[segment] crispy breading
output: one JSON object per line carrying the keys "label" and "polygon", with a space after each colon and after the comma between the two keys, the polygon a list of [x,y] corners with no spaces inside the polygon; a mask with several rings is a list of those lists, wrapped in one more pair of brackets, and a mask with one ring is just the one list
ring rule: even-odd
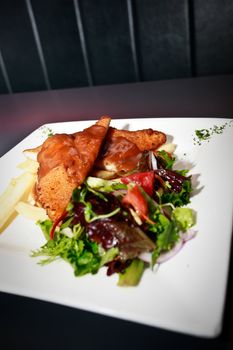
{"label": "crispy breading", "polygon": [[123,137],[135,144],[139,149],[141,151],[151,150],[155,150],[159,147],[166,142],[166,135],[163,133],[159,131],[154,130],[150,128],[136,131],[123,130],[119,130],[115,128],[111,127],[110,126],[107,134],[107,138],[110,139],[116,137]]}
{"label": "crispy breading", "polygon": [[47,212],[50,218],[55,222],[62,215],[71,197],[73,189],[82,183],[91,170],[98,155],[99,151],[108,129],[110,121],[110,117],[104,116],[94,125],[80,132],[72,134],[57,134],[47,139],[44,143],[37,157],[39,163],[38,178],[38,182],[36,188],[36,200]]}
{"label": "crispy breading", "polygon": [[36,187],[36,197],[37,201],[46,211],[51,220],[55,221],[61,216],[65,209],[71,197],[73,190],[76,186],[75,182],[71,181],[64,166],[62,164],[51,170],[44,176],[40,179]]}
{"label": "crispy breading", "polygon": [[129,173],[136,170],[139,171],[146,171],[148,167],[146,156],[148,151],[156,149],[166,142],[166,136],[164,133],[150,129],[147,129],[135,131],[121,130],[109,127],[109,129],[103,146],[100,154],[95,164],[96,169],[115,173],[119,176]]}
{"label": "crispy breading", "polygon": [[127,173],[132,171],[138,168],[138,164],[141,163],[142,157],[143,159],[143,154],[135,144],[127,139],[121,136],[117,137],[109,137],[107,136],[100,154],[95,164],[96,168],[109,171],[114,172],[118,175]]}
{"label": "crispy breading", "polygon": [[[37,203],[45,208],[50,218],[55,221],[61,217],[71,197],[74,188],[81,185],[90,172],[98,162],[104,164],[104,169],[107,163],[109,169],[113,164],[118,171],[126,170],[120,168],[131,167],[137,165],[142,162],[144,151],[155,150],[163,144],[166,140],[166,135],[161,132],[150,129],[135,131],[120,130],[113,128],[109,128],[110,117],[104,115],[97,123],[82,131],[71,134],[57,134],[47,139],[40,148],[37,158],[39,163],[38,176],[38,181],[35,191]],[[96,162],[97,156],[100,156],[97,163]],[[112,164],[112,157],[116,162]]]}

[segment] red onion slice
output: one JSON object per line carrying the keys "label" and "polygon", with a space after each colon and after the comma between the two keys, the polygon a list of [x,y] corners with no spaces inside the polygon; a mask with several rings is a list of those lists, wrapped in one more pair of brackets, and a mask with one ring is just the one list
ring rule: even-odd
{"label": "red onion slice", "polygon": [[173,257],[180,251],[183,246],[184,243],[183,240],[179,240],[171,250],[167,252],[160,254],[159,258],[157,259],[156,263],[159,264],[163,263],[169,260]]}
{"label": "red onion slice", "polygon": [[192,239],[196,236],[197,233],[198,232],[192,229],[190,229],[186,232],[182,232],[180,233],[181,241],[182,239],[184,243]]}
{"label": "red onion slice", "polygon": [[139,257],[141,260],[147,263],[151,263],[151,253],[147,252],[144,252],[140,254]]}
{"label": "red onion slice", "polygon": [[164,263],[165,262],[173,257],[183,248],[184,244],[195,237],[197,233],[197,231],[191,230],[191,229],[186,232],[181,232],[179,233],[180,237],[180,239],[170,251],[165,253],[162,253],[159,257],[157,261],[158,264]]}
{"label": "red onion slice", "polygon": [[[198,231],[191,230],[191,229],[186,232],[181,232],[179,233],[180,239],[170,251],[162,253],[159,257],[156,262],[157,265],[161,264],[169,260],[175,256],[183,247],[186,242],[192,239],[196,236],[197,232]],[[151,261],[151,253],[147,252],[144,252],[140,254],[139,258],[145,262],[150,263]]]}
{"label": "red onion slice", "polygon": [[152,170],[157,170],[158,168],[157,164],[157,160],[153,152],[151,151],[150,150],[149,155],[150,166]]}

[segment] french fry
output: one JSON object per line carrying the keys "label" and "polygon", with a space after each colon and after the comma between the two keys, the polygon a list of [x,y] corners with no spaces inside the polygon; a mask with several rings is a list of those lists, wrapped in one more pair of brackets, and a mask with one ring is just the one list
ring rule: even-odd
{"label": "french fry", "polygon": [[23,151],[24,156],[28,159],[31,159],[36,161],[37,160],[37,156],[40,150],[41,150],[41,146],[39,146],[33,149],[27,149]]}
{"label": "french fry", "polygon": [[25,171],[32,173],[32,174],[36,174],[39,166],[39,163],[36,161],[32,159],[28,159],[30,158],[27,159],[18,165],[17,168],[18,168]]}
{"label": "french fry", "polygon": [[37,207],[28,203],[22,201],[18,202],[14,209],[18,212],[17,213],[23,216],[28,219],[30,219],[34,221],[43,221],[47,219],[48,219],[45,209],[41,208],[42,207]]}
{"label": "french fry", "polygon": [[11,180],[6,189],[0,197],[0,231],[14,213],[16,204],[20,201],[26,199],[29,194],[30,193],[35,182],[35,175],[28,172],[24,172],[18,177]]}

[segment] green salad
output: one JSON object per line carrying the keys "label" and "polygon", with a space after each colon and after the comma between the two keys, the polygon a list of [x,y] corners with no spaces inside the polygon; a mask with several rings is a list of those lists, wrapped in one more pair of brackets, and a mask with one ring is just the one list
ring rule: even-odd
{"label": "green salad", "polygon": [[75,276],[82,276],[86,274],[96,274],[103,267],[106,271],[106,275],[118,274],[118,286],[134,286],[139,283],[145,270],[163,262],[167,260],[179,251],[185,241],[194,235],[189,229],[195,224],[195,215],[193,210],[188,207],[192,191],[192,179],[186,170],[178,171],[174,169],[175,157],[165,151],[157,151],[154,155],[154,166],[147,171],[136,171],[129,175],[112,180],[108,180],[89,176],[84,183],[73,191],[72,197],[66,209],[60,218],[54,224],[50,219],[38,223],[46,239],[46,243],[36,251],[31,252],[33,257],[41,257],[39,264],[44,265],[62,258],[72,266]]}

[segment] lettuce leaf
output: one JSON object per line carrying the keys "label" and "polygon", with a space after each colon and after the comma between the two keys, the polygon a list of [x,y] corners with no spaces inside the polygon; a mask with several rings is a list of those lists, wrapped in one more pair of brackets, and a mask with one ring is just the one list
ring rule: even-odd
{"label": "lettuce leaf", "polygon": [[165,251],[170,251],[168,250],[172,249],[175,244],[179,239],[180,238],[178,233],[179,231],[175,221],[174,220],[170,220],[164,215],[160,213],[160,214],[157,215],[157,220],[156,224],[150,226],[149,229],[150,231],[155,233],[155,244],[156,248],[154,250],[152,254],[152,267],[156,262],[156,261],[161,253]]}
{"label": "lettuce leaf", "polygon": [[[39,250],[32,252],[32,257],[37,257],[41,256],[45,258],[39,261],[39,264],[44,265],[50,263],[55,260],[59,259],[63,259],[71,264],[74,269],[75,276],[80,276],[89,273],[96,273],[100,267],[101,257],[99,253],[98,244],[89,240],[84,233],[84,229],[79,225],[75,225],[75,230],[73,236],[69,237],[61,232],[56,232],[55,236],[53,240],[49,239]],[[39,224],[43,228],[48,227],[48,222],[44,222]]]}
{"label": "lettuce leaf", "polygon": [[188,208],[176,208],[172,213],[172,217],[176,222],[177,225],[179,229],[180,230],[184,232],[188,230],[190,228],[195,224],[195,217],[194,212],[192,209]]}
{"label": "lettuce leaf", "polygon": [[161,203],[163,204],[167,203],[171,203],[176,207],[181,207],[190,203],[190,197],[192,190],[191,182],[190,179],[188,179],[183,182],[180,192],[171,191],[170,188],[169,188],[163,192],[160,198],[161,198]]}
{"label": "lettuce leaf", "polygon": [[175,161],[176,159],[175,157],[170,155],[169,153],[164,150],[161,150],[156,152],[156,157],[158,161],[162,166],[163,168],[168,169],[172,169]]}
{"label": "lettuce leaf", "polygon": [[145,264],[142,260],[138,259],[133,259],[131,263],[125,270],[125,271],[119,274],[118,286],[135,286],[139,283],[145,268]]}
{"label": "lettuce leaf", "polygon": [[99,178],[89,176],[86,180],[86,183],[88,187],[97,191],[104,192],[112,192],[116,190],[125,189],[127,189],[127,185],[122,183],[122,182],[114,180],[107,180]]}

